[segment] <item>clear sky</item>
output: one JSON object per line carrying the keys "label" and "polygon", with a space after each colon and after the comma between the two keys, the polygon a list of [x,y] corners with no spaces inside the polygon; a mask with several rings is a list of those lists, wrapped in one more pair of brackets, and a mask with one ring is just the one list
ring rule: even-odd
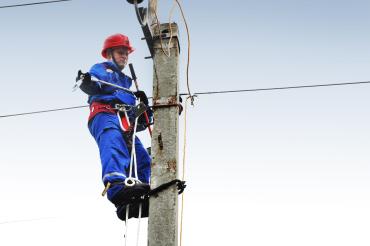
{"label": "clear sky", "polygon": [[[370,85],[360,85],[198,96],[194,107],[189,107],[186,176],[188,187],[185,194],[184,231],[184,245],[309,246],[347,245],[370,246],[370,151],[370,118],[369,99]],[[370,2],[363,0],[332,0],[184,1],[183,6],[189,25],[191,37],[190,83],[193,92],[243,89],[362,81],[370,81]],[[123,245],[124,224],[116,218],[113,206],[101,196],[100,163],[97,147],[87,128],[87,108],[66,111],[0,119],[0,245]],[[70,2],[4,9],[0,9],[0,54],[1,80],[0,115],[74,106],[86,105],[86,96],[80,91],[71,93],[77,69],[88,70],[93,63],[101,62],[100,49],[106,36],[119,32],[128,35],[136,49],[129,59],[134,63],[141,88],[151,95],[153,74],[152,61],[143,59],[149,54],[132,6],[123,0],[75,0]],[[181,91],[185,93],[186,33],[178,8],[172,17],[180,26],[181,59],[180,63]],[[159,4],[158,14],[161,22],[168,22],[172,1],[161,0]],[[27,1],[0,1],[0,6],[27,2]],[[131,241],[135,237],[136,221],[131,222]],[[146,133],[140,135],[146,145],[151,143]],[[141,244],[146,245],[144,224]]]}

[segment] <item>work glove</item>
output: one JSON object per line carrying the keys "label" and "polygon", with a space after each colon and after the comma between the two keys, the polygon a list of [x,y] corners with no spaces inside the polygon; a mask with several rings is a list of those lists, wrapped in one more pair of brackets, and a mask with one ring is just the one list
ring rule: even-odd
{"label": "work glove", "polygon": [[148,118],[149,122],[148,123],[144,114],[143,114],[139,116],[138,121],[137,131],[139,132],[144,130],[153,123],[153,113],[151,109],[149,107],[146,111]]}
{"label": "work glove", "polygon": [[91,81],[91,77],[90,73],[86,72],[87,73],[82,73],[82,82],[85,83],[90,83]]}
{"label": "work glove", "polygon": [[143,102],[147,107],[149,104],[149,102],[147,97],[144,91],[136,91],[135,93],[134,91],[134,96],[135,94],[136,98],[140,99],[140,102]]}
{"label": "work glove", "polygon": [[148,123],[144,114],[141,114],[138,119],[138,126],[137,131],[141,131],[146,129],[151,123],[153,119],[153,112],[149,106],[149,102],[147,97],[144,91],[138,91],[133,93],[139,100],[140,98],[140,102],[144,103],[147,108],[146,109],[146,113],[148,117],[149,122]]}
{"label": "work glove", "polygon": [[80,70],[79,69],[78,74],[76,78],[76,82],[79,82],[77,81],[82,80],[82,82],[91,82],[91,75],[87,72],[88,73],[84,73]]}
{"label": "work glove", "polygon": [[92,83],[91,77],[90,73],[86,72],[87,73],[82,73],[80,69],[78,72],[78,75],[75,81],[82,80],[82,81],[80,85],[80,89],[87,94],[91,96],[92,95],[98,94],[100,93],[100,89],[97,83]]}

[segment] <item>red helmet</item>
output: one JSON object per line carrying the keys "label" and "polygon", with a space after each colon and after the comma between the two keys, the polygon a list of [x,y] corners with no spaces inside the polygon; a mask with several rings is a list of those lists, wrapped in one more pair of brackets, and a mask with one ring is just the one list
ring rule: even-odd
{"label": "red helmet", "polygon": [[115,34],[106,38],[105,42],[104,40],[104,45],[101,53],[104,58],[107,58],[107,50],[114,47],[123,47],[121,46],[128,48],[129,53],[133,52],[134,50],[134,49],[131,45],[127,36],[120,34]]}

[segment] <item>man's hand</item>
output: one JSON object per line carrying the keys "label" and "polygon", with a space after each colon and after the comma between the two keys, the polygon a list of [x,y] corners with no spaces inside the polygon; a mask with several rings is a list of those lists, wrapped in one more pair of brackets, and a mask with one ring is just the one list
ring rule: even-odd
{"label": "man's hand", "polygon": [[76,78],[76,82],[80,81],[81,79],[82,81],[83,82],[89,82],[87,83],[91,82],[91,75],[87,72],[88,73],[84,73],[80,70],[79,69],[78,74]]}
{"label": "man's hand", "polygon": [[80,69],[78,72],[78,75],[76,79],[76,82],[80,80],[82,81],[80,85],[79,86],[82,91],[91,96],[91,95],[95,95],[101,93],[101,89],[99,85],[96,83],[94,83],[92,82],[90,73],[82,73]]}
{"label": "man's hand", "polygon": [[139,100],[140,98],[140,102],[143,102],[147,107],[149,104],[149,102],[147,97],[144,91],[136,91],[138,92],[134,92],[134,94]]}
{"label": "man's hand", "polygon": [[86,72],[87,73],[82,73],[82,75],[81,75],[83,83],[91,83],[91,77],[90,73]]}

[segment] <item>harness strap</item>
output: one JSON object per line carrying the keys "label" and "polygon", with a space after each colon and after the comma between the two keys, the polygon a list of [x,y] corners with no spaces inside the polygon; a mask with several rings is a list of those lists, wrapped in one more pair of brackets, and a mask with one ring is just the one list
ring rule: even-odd
{"label": "harness strap", "polygon": [[[90,113],[88,118],[88,122],[90,122],[97,114],[102,113],[116,114],[119,115],[119,109],[113,107],[109,104],[104,103],[100,102],[93,102],[90,106]],[[128,117],[125,113],[124,115],[120,116],[121,121],[122,125],[122,129],[125,132],[130,130],[130,125]]]}
{"label": "harness strap", "polygon": [[90,112],[88,120],[89,123],[98,113],[106,112],[105,113],[115,114],[116,112],[116,111],[111,105],[99,102],[92,102],[92,104],[90,106]]}

